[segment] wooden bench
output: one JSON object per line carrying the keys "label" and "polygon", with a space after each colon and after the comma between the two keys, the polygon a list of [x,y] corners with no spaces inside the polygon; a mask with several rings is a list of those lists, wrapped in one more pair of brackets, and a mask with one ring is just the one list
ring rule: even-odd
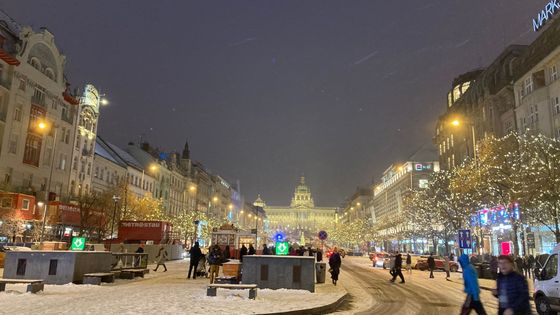
{"label": "wooden bench", "polygon": [[44,290],[44,280],[40,280],[20,279],[0,279],[0,292],[1,292],[5,291],[6,285],[7,284],[21,284],[19,283],[27,284],[27,292],[36,293]]}
{"label": "wooden bench", "polygon": [[216,296],[217,294],[217,288],[234,289],[249,289],[249,299],[256,299],[257,293],[257,285],[255,284],[209,284],[207,288],[207,296]]}
{"label": "wooden bench", "polygon": [[115,275],[112,273],[90,273],[88,274],[84,274],[83,283],[84,284],[100,285],[102,283],[100,282],[113,283],[114,281]]}
{"label": "wooden bench", "polygon": [[137,276],[141,277],[143,278],[145,274],[149,273],[149,269],[122,269],[120,273],[120,278],[123,279],[132,279]]}

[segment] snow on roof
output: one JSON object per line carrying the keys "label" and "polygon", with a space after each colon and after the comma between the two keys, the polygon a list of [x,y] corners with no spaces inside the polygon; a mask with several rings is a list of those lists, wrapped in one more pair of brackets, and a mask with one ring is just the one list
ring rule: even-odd
{"label": "snow on roof", "polygon": [[99,137],[96,138],[95,154],[104,158],[116,164],[126,167],[126,163],[117,156],[119,155],[114,154],[110,148],[109,150],[108,144],[103,140]]}
{"label": "snow on roof", "polygon": [[136,168],[142,170],[143,168],[139,162],[133,157],[128,153],[119,147],[111,143],[107,142],[106,143],[111,150],[121,159],[128,165]]}

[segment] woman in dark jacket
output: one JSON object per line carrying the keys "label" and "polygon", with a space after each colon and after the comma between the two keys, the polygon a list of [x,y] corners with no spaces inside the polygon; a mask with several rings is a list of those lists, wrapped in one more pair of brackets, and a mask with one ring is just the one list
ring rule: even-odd
{"label": "woman in dark jacket", "polygon": [[331,274],[332,282],[336,287],[336,285],[338,280],[338,276],[340,272],[341,262],[341,258],[337,248],[335,247],[332,254],[329,259],[329,265]]}
{"label": "woman in dark jacket", "polygon": [[246,246],[244,245],[246,244],[243,244],[240,250],[240,259],[241,263],[243,260],[243,256],[247,255],[248,254],[248,250]]}

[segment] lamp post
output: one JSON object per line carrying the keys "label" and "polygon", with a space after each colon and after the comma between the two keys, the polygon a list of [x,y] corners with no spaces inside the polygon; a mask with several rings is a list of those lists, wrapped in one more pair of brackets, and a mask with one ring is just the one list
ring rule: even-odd
{"label": "lamp post", "polygon": [[44,241],[44,237],[46,222],[48,207],[49,196],[50,192],[54,167],[54,158],[56,154],[57,138],[58,125],[53,124],[49,127],[47,123],[41,120],[37,125],[37,129],[40,131],[46,132],[54,127],[53,142],[53,148],[51,156],[49,175],[47,184],[46,195],[46,201],[44,207],[42,225],[40,237],[40,244],[42,245]]}
{"label": "lamp post", "polygon": [[111,251],[111,246],[113,238],[114,232],[114,226],[117,209],[118,201],[120,201],[121,197],[114,195],[112,198],[114,202],[114,206],[112,219],[111,228],[111,236],[109,242],[109,251]]}

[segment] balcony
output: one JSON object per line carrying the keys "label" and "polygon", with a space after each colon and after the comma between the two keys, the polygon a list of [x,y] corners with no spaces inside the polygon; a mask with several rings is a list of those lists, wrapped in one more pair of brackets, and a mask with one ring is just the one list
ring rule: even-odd
{"label": "balcony", "polygon": [[43,97],[38,97],[37,95],[33,95],[31,99],[32,104],[39,105],[39,106],[46,107],[44,95]]}

